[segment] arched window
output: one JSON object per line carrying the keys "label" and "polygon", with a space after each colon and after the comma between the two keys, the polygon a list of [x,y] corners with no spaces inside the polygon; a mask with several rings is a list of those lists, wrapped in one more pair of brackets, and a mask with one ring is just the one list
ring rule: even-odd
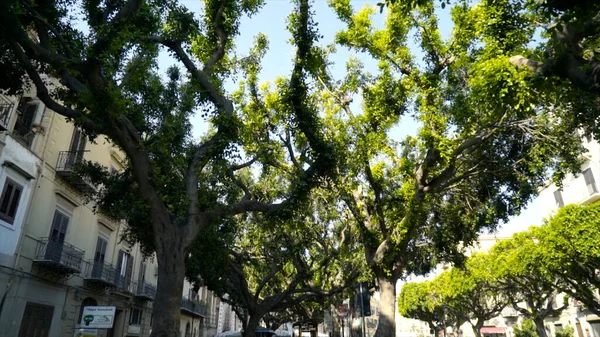
{"label": "arched window", "polygon": [[189,322],[187,322],[186,325],[185,333],[185,337],[191,337],[191,327]]}
{"label": "arched window", "polygon": [[80,324],[82,319],[84,307],[89,306],[96,306],[98,305],[96,300],[94,298],[88,297],[84,299],[81,304],[79,316],[78,321],[75,323]]}

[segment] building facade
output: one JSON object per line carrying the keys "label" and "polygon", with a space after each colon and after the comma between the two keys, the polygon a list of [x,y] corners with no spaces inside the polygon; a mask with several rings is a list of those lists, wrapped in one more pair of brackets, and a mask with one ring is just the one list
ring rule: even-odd
{"label": "building facade", "polygon": [[[84,306],[115,306],[116,310],[112,329],[98,329],[97,336],[117,337],[134,336],[150,336],[152,319],[152,308],[157,282],[157,270],[156,259],[143,257],[138,245],[120,240],[127,223],[94,211],[94,207],[83,198],[82,192],[94,186],[72,174],[74,167],[83,160],[97,162],[111,170],[122,171],[125,160],[124,155],[105,138],[101,137],[90,143],[78,128],[61,116],[48,109],[35,97],[35,92],[19,97],[0,96],[0,337],[68,337],[77,336],[82,323],[82,311]],[[219,300],[204,288],[194,287],[186,281],[181,309],[182,337],[213,337],[217,325]]]}

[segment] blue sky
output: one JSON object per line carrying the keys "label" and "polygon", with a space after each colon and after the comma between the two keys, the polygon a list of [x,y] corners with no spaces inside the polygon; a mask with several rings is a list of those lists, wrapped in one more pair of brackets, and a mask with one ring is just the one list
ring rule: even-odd
{"label": "blue sky", "polygon": [[[255,36],[261,32],[267,35],[269,42],[269,49],[263,61],[263,66],[260,76],[260,82],[271,80],[283,75],[289,75],[291,71],[294,49],[288,42],[291,36],[286,27],[286,18],[293,9],[294,4],[285,0],[267,0],[264,8],[256,15],[250,18],[243,18],[241,25],[241,34],[236,40],[236,50],[239,55],[246,55],[252,44]],[[339,20],[324,0],[315,0],[312,5],[316,15],[315,20],[318,24],[319,31],[323,37],[319,42],[324,45],[332,43],[336,32],[344,28],[344,24]],[[500,228],[498,235],[510,235],[515,232],[527,229],[530,225],[536,225],[542,222],[542,210],[539,200],[534,200],[522,214]],[[344,74],[345,62],[353,53],[344,48],[337,48],[338,52],[331,58],[335,65],[330,69],[334,77],[341,78]],[[398,140],[416,132],[418,125],[407,116],[403,121],[391,131],[391,136]],[[444,38],[449,38],[452,26],[450,19],[448,7],[444,11],[440,8],[438,14],[440,21],[439,29]],[[196,116],[193,121],[195,135],[200,136],[206,131],[207,127],[205,122],[200,116]],[[176,62],[164,51],[159,60],[159,65],[163,70]],[[197,13],[201,11],[201,0],[181,0],[191,10]],[[366,55],[359,55],[365,66],[366,70],[376,71],[376,63]],[[350,2],[356,11],[366,5],[375,6],[378,1],[370,1],[359,0]],[[373,19],[377,25],[382,25],[386,14],[376,14]],[[237,84],[229,82],[225,88],[230,92],[236,89]],[[360,100],[356,96],[354,109],[360,109]],[[416,47],[413,51],[418,58],[422,54]]]}

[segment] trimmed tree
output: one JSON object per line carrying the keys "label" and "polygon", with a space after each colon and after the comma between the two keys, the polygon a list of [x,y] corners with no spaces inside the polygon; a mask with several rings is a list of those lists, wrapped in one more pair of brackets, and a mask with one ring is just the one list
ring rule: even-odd
{"label": "trimmed tree", "polygon": [[573,298],[579,300],[593,313],[600,315],[600,298],[597,291],[600,287],[600,251],[597,246],[600,241],[600,204],[596,203],[588,206],[569,205],[560,209],[557,214],[547,221],[541,229],[539,237],[539,246],[545,256],[543,261],[545,266],[556,279],[556,288],[566,293]]}
{"label": "trimmed tree", "polygon": [[495,245],[491,252],[494,261],[493,266],[494,274],[514,309],[526,318],[531,319],[534,323],[539,337],[548,337],[545,325],[545,319],[559,315],[568,305],[567,301],[561,306],[557,306],[556,299],[558,292],[556,286],[557,279],[545,266],[546,258],[544,248],[539,245],[538,240],[539,228],[532,227],[529,231],[518,233],[508,240],[502,241]]}

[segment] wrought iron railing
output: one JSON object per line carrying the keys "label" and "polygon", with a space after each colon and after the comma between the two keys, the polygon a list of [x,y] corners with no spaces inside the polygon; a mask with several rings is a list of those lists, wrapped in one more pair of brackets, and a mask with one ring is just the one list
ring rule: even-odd
{"label": "wrought iron railing", "polygon": [[190,312],[195,313],[199,315],[206,316],[208,311],[206,306],[202,303],[197,302],[190,300],[186,297],[182,298],[182,303],[181,308]]}
{"label": "wrought iron railing", "polygon": [[84,159],[84,153],[88,151],[60,151],[56,167],[56,171],[63,171],[72,172],[77,164],[83,163]]}
{"label": "wrought iron railing", "polygon": [[6,129],[8,129],[8,125],[10,120],[11,112],[13,107],[13,103],[0,103],[0,125]]}
{"label": "wrought iron railing", "polygon": [[118,270],[115,273],[114,279],[114,283],[117,289],[122,291],[131,292],[132,292],[131,285],[131,280],[126,277],[125,275],[121,275]]}
{"label": "wrought iron railing", "polygon": [[135,284],[135,295],[138,296],[153,299],[155,298],[156,291],[156,287],[151,284],[147,282],[140,282]]}
{"label": "wrought iron railing", "polygon": [[50,261],[64,267],[70,268],[79,272],[81,271],[81,267],[84,255],[84,251],[64,242],[53,241],[46,237],[39,239],[36,248],[36,260],[43,261]]}
{"label": "wrought iron railing", "polygon": [[116,285],[115,282],[116,268],[112,265],[107,263],[101,262],[91,261],[87,264],[86,269],[85,278],[91,280],[102,281],[109,284]]}

